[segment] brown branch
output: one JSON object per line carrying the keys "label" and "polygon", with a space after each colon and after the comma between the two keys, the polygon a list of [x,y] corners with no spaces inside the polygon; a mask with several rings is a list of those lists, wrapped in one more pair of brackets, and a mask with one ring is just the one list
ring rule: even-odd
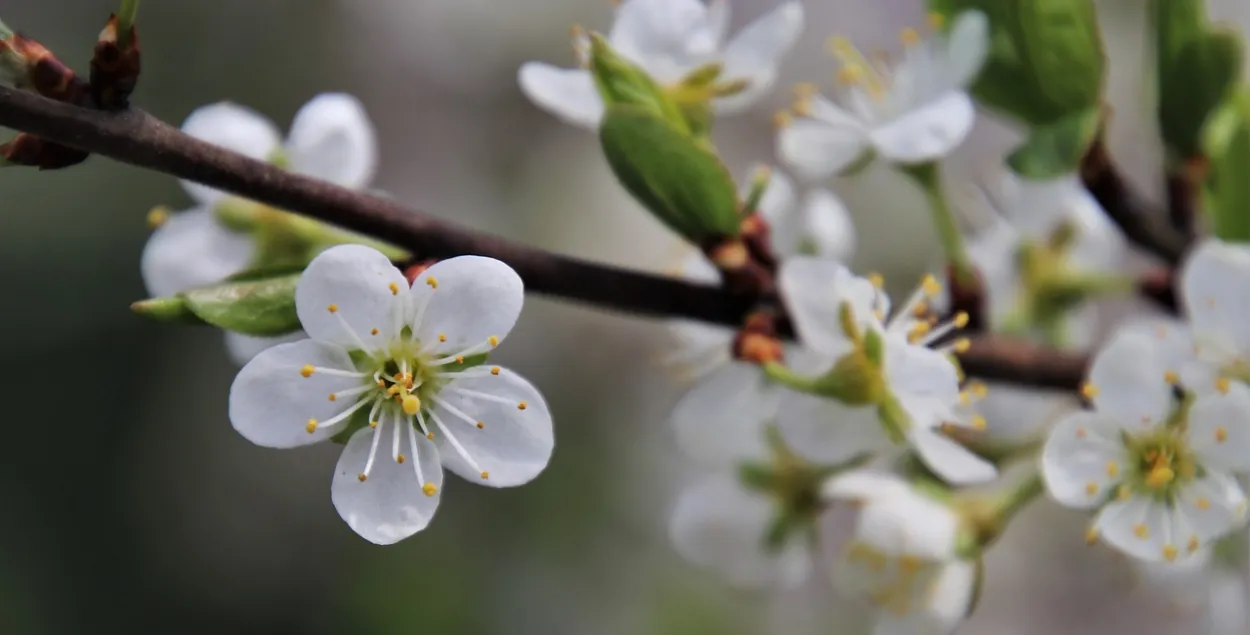
{"label": "brown branch", "polygon": [[[86,109],[0,86],[0,125],[44,137],[51,141],[150,170],[201,183],[399,245],[426,258],[443,258],[473,253],[496,258],[515,268],[531,291],[611,309],[660,317],[680,317],[733,326],[740,326],[754,305],[752,297],[733,294],[720,288],[611,267],[556,254],[452,225],[388,200],[296,174],[201,141],[191,137],[134,107],[115,113]],[[967,373],[1008,382],[1073,389],[1082,381],[1086,359],[1080,357],[981,335],[960,358]]]}
{"label": "brown branch", "polygon": [[1080,168],[1081,177],[1086,188],[1130,241],[1174,267],[1179,262],[1188,246],[1189,238],[1171,227],[1161,210],[1156,210],[1133,189],[1115,165],[1103,140],[1100,136],[1090,147],[1083,158]]}

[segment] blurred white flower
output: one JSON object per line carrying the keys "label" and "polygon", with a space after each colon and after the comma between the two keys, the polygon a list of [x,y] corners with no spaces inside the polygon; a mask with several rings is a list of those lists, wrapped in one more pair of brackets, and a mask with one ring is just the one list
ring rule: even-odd
{"label": "blurred white flower", "polygon": [[1180,293],[1197,356],[1204,365],[1187,367],[1187,383],[1196,390],[1211,389],[1223,376],[1237,379],[1239,384],[1250,380],[1250,286],[1250,246],[1222,242],[1217,239],[1208,239],[1195,248],[1182,267],[1180,283]]}
{"label": "blurred white flower", "polygon": [[837,77],[844,93],[841,105],[823,97],[813,85],[800,85],[794,111],[800,117],[792,122],[783,117],[778,137],[778,154],[802,178],[821,180],[858,160],[870,149],[889,163],[908,165],[932,161],[947,155],[964,140],[972,128],[976,112],[967,88],[980,70],[989,49],[988,21],[981,12],[967,10],[956,17],[948,35],[934,33],[927,41],[914,29],[905,29],[901,36],[906,52],[895,65],[868,58],[842,37],[833,39],[832,51],[842,66]]}
{"label": "blurred white flower", "polygon": [[[825,370],[846,366],[848,383],[863,381],[869,386],[881,381],[880,394],[871,402],[849,405],[833,398],[798,392],[781,403],[777,422],[787,443],[804,457],[817,462],[839,462],[861,453],[880,451],[902,443],[910,445],[933,471],[952,484],[988,481],[997,474],[993,465],[973,454],[943,433],[946,426],[984,427],[983,418],[962,418],[958,409],[967,398],[960,394],[958,371],[946,354],[964,342],[935,349],[930,346],[966,324],[966,314],[936,326],[928,321],[929,308],[942,286],[929,276],[888,322],[889,299],[875,282],[856,276],[837,262],[802,256],[785,260],[779,273],[779,287],[802,344],[823,358]],[[883,348],[879,370],[868,358],[867,348],[875,337]]]}
{"label": "blurred white flower", "polygon": [[309,339],[275,346],[260,353],[239,372],[230,391],[229,414],[235,429],[252,442],[266,447],[291,448],[350,435],[332,479],[332,502],[348,525],[365,539],[378,544],[392,544],[425,528],[438,506],[443,467],[470,481],[499,488],[527,483],[545,468],[554,445],[551,416],[540,393],[523,378],[500,366],[475,365],[510,332],[523,306],[523,284],[512,268],[494,259],[472,256],[454,257],[431,266],[411,285],[383,254],[365,246],[345,245],[326,249],[309,264],[296,289],[296,310]]}
{"label": "blurred white flower", "polygon": [[[198,108],[186,120],[181,129],[189,135],[256,159],[273,161],[294,171],[354,189],[362,188],[372,179],[377,162],[376,133],[361,103],[351,95],[327,92],[312,99],[298,111],[285,143],[272,123],[254,111],[226,101]],[[180,182],[197,206],[171,215],[153,215],[157,227],[144,248],[139,268],[150,296],[170,296],[185,290],[214,283],[250,267],[258,254],[255,235],[234,230],[218,217],[223,208],[245,202],[218,190],[186,180]],[[256,338],[227,333],[227,346],[233,360],[243,363],[262,348],[296,337]]]}
{"label": "blurred white flower", "polygon": [[879,610],[874,632],[879,635],[948,634],[966,618],[975,594],[977,571],[974,563],[959,559],[956,550],[961,521],[949,507],[920,493],[896,476],[857,470],[832,478],[825,485],[824,496],[836,500],[850,500],[861,504],[855,535],[839,558],[834,574],[834,581],[842,591],[869,602]]}
{"label": "blurred white flower", "polygon": [[1232,473],[1250,471],[1250,387],[1223,379],[1214,390],[1187,393],[1184,399],[1174,397],[1181,376],[1175,356],[1167,354],[1163,333],[1133,327],[1119,333],[1095,356],[1083,394],[1093,402],[1093,410],[1073,413],[1054,427],[1042,453],[1042,467],[1048,492],[1056,501],[1071,508],[1100,509],[1087,537],[1092,540],[1099,537],[1121,551],[1144,560],[1174,561],[1194,556],[1205,545],[1245,524],[1247,500]]}
{"label": "blurred white flower", "polygon": [[[662,85],[674,85],[696,68],[715,62],[724,65],[719,81],[725,83],[745,82],[744,90],[715,99],[714,104],[718,112],[724,114],[743,110],[765,96],[774,83],[779,63],[798,38],[803,26],[803,8],[800,2],[785,2],[748,26],[726,43],[730,9],[728,0],[626,0],[618,6],[608,40],[620,55],[640,66]],[[589,62],[588,42],[584,33],[575,28],[573,45],[582,69],[564,69],[540,62],[528,62],[519,69],[518,78],[522,90],[534,103],[570,124],[592,129],[597,127],[603,112],[603,105],[590,73],[584,68]]]}

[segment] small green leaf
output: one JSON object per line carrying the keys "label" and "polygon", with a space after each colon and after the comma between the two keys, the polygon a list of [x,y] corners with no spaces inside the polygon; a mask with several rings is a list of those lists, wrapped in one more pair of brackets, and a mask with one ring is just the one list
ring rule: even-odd
{"label": "small green leaf", "polygon": [[173,297],[153,298],[136,302],[131,305],[131,310],[136,314],[159,321],[168,322],[177,322],[202,325],[206,323],[193,312],[189,308],[182,297]]}
{"label": "small green leaf", "polygon": [[179,293],[188,310],[207,323],[229,330],[250,335],[267,336],[281,335],[299,329],[300,324],[296,314],[294,297],[299,275],[286,275],[277,277],[240,281],[232,281]]}
{"label": "small green leaf", "polygon": [[1156,63],[1159,70],[1170,67],[1187,43],[1207,33],[1206,0],[1154,0],[1152,15],[1154,23],[1156,50]]}
{"label": "small green leaf", "polygon": [[1030,179],[1050,179],[1071,173],[1079,168],[1080,162],[1097,131],[1099,122],[1099,110],[1090,110],[1066,117],[1048,125],[1034,128],[1030,137],[1008,157],[1007,163],[1017,174]]}
{"label": "small green leaf", "polygon": [[599,130],[601,145],[609,165],[620,182],[631,195],[663,223],[692,242],[701,244],[706,240],[738,235],[740,222],[740,205],[736,186],[726,167],[707,145],[691,138],[663,119],[644,109],[633,106],[612,106],[607,109]]}
{"label": "small green leaf", "polygon": [[617,53],[603,36],[597,33],[590,33],[591,47],[590,70],[596,86],[606,106],[632,106],[647,112],[667,122],[682,133],[689,134],[686,116],[682,112],[679,106],[670,99],[663,88],[643,69]]}
{"label": "small green leaf", "polygon": [[1193,37],[1181,45],[1173,58],[1163,61],[1159,70],[1159,95],[1158,118],[1162,136],[1173,158],[1182,159],[1196,156],[1200,150],[1202,128],[1210,116],[1233,91],[1241,75],[1243,48],[1240,37],[1236,32],[1212,30]]}
{"label": "small green leaf", "polygon": [[1214,234],[1223,240],[1235,242],[1250,242],[1250,177],[1250,108],[1250,93],[1243,93],[1229,101],[1213,115],[1204,132],[1204,151],[1209,159],[1207,175],[1203,193],[1204,205]]}

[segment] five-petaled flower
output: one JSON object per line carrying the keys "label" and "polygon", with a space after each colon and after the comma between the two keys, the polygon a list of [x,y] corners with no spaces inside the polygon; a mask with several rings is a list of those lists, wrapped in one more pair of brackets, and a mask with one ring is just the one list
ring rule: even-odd
{"label": "five-petaled flower", "polygon": [[[727,88],[713,103],[721,114],[744,109],[766,95],[774,82],[780,61],[793,45],[802,29],[803,10],[800,2],[786,2],[750,25],[726,44],[730,12],[728,0],[626,0],[617,7],[614,23],[608,38],[612,47],[625,58],[640,66],[661,85],[675,85],[689,73],[710,63],[723,64],[720,80]],[[539,62],[528,62],[520,68],[518,77],[521,88],[533,102],[571,124],[586,128],[597,128],[604,110],[603,103],[589,71],[584,68],[563,69]],[[573,44],[580,66],[589,64],[589,43],[584,32],[574,28]]]}
{"label": "five-petaled flower", "polygon": [[298,284],[295,301],[299,320],[310,339],[275,346],[260,353],[240,371],[231,389],[229,415],[236,430],[258,445],[285,449],[331,439],[348,439],[331,482],[331,500],[350,528],[371,542],[389,545],[425,528],[438,507],[444,468],[472,482],[498,487],[518,486],[536,477],[546,467],[554,445],[551,416],[539,390],[512,371],[482,362],[512,329],[523,304],[523,284],[515,272],[504,263],[486,257],[464,256],[442,261],[425,270],[411,285],[383,254],[362,245],[343,245],[325,250],[311,262]]}
{"label": "five-petaled flower", "polygon": [[988,22],[983,13],[968,10],[957,15],[947,35],[936,34],[927,41],[914,29],[905,29],[901,36],[906,50],[900,62],[885,68],[877,61],[868,59],[844,38],[833,38],[832,50],[842,66],[837,77],[844,93],[843,106],[822,96],[812,84],[799,85],[794,109],[797,120],[783,113],[778,139],[779,154],[800,177],[822,179],[862,158],[867,150],[892,164],[910,165],[939,160],[959,145],[972,129],[976,111],[967,87],[981,69],[989,47]]}

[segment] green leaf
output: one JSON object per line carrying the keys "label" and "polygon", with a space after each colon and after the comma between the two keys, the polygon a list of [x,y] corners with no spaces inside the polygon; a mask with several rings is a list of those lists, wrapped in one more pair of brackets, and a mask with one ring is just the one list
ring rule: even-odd
{"label": "green leaf", "polygon": [[1173,158],[1182,159],[1196,156],[1200,151],[1202,128],[1215,110],[1233,91],[1241,75],[1243,48],[1240,36],[1234,32],[1212,30],[1193,37],[1181,44],[1172,59],[1162,60],[1158,70],[1159,92],[1158,118],[1162,136]]}
{"label": "green leaf", "polygon": [[1154,23],[1156,50],[1156,68],[1160,70],[1168,68],[1177,57],[1184,46],[1192,40],[1205,34],[1207,29],[1206,4],[1205,0],[1154,0],[1152,15]]}
{"label": "green leaf", "polygon": [[689,137],[665,120],[644,109],[633,106],[609,106],[599,129],[601,145],[609,165],[620,182],[631,195],[663,223],[692,242],[700,244],[707,240],[738,235],[740,220],[739,201],[736,185],[723,163],[706,145]]}
{"label": "green leaf", "polygon": [[1014,172],[1028,179],[1049,179],[1071,173],[1078,169],[1082,158],[1097,132],[1099,121],[1099,111],[1095,109],[1071,115],[1047,125],[1034,128],[1030,137],[1008,157],[1007,162]]}
{"label": "green leaf", "polygon": [[189,311],[205,322],[221,328],[250,335],[273,336],[291,332],[301,328],[296,312],[294,296],[299,274],[243,281],[232,281],[187,291],[179,295]]}
{"label": "green leaf", "polygon": [[1213,115],[1204,133],[1203,149],[1209,160],[1203,195],[1204,205],[1214,234],[1223,240],[1235,242],[1250,242],[1250,155],[1250,93],[1244,93],[1230,100]]}

